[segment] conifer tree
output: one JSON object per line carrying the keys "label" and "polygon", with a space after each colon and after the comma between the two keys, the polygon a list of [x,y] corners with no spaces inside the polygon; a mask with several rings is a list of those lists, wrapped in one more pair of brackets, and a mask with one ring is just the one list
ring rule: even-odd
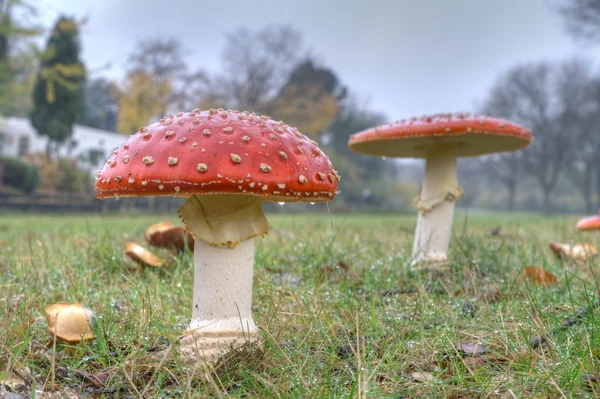
{"label": "conifer tree", "polygon": [[73,124],[83,119],[85,108],[84,89],[86,74],[84,66],[80,59],[79,26],[73,19],[61,15],[52,30],[42,57],[33,93],[33,109],[30,115],[31,121],[39,136],[48,136],[47,154],[51,156],[57,148],[71,137]]}

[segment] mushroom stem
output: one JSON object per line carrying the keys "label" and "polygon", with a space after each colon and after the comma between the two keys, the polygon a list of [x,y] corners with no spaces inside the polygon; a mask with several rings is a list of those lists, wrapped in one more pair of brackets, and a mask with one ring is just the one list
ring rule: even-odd
{"label": "mushroom stem", "polygon": [[419,211],[413,246],[413,264],[424,262],[428,263],[447,262],[447,252],[450,240],[455,201],[462,195],[462,191],[458,184],[457,175],[457,156],[452,147],[434,151],[426,159],[425,174],[423,179],[420,193],[414,204]]}
{"label": "mushroom stem", "polygon": [[254,254],[254,239],[249,239],[241,242],[234,248],[211,245],[201,240],[195,240],[194,261],[195,262],[192,321],[181,342],[181,350],[184,356],[194,360],[199,358],[209,361],[214,361],[223,353],[241,346],[248,342],[258,341],[258,330],[252,318],[252,293]]}

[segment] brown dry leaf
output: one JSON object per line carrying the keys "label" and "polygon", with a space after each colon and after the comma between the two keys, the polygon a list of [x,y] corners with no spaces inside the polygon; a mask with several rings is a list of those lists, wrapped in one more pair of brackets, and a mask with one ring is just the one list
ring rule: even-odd
{"label": "brown dry leaf", "polygon": [[549,245],[550,248],[557,258],[564,260],[569,259],[575,261],[585,261],[594,257],[598,255],[598,251],[596,247],[592,244],[588,243],[571,245],[554,242],[550,242]]}
{"label": "brown dry leaf", "polygon": [[141,264],[150,266],[155,267],[160,267],[164,265],[166,261],[163,259],[157,256],[142,246],[136,243],[132,242],[127,242],[125,249],[125,254],[135,261]]}
{"label": "brown dry leaf", "polygon": [[0,241],[0,248],[4,248],[8,246],[8,241],[4,240],[2,241]]}
{"label": "brown dry leaf", "polygon": [[409,374],[409,377],[413,380],[420,382],[429,382],[434,381],[435,377],[430,373],[426,372],[413,372]]}
{"label": "brown dry leaf", "polygon": [[72,343],[75,343],[87,340],[91,340],[95,338],[92,327],[95,317],[92,311],[79,303],[67,304],[69,303],[55,303],[47,307],[45,311],[48,324],[48,331],[59,339]]}
{"label": "brown dry leaf", "polygon": [[60,391],[46,392],[42,392],[37,395],[36,394],[36,398],[41,399],[77,399],[82,398],[77,391],[71,388],[67,388]]}
{"label": "brown dry leaf", "polygon": [[150,245],[167,248],[174,248],[179,251],[183,251],[185,249],[186,241],[189,249],[193,252],[194,248],[194,237],[192,233],[184,227],[176,226],[169,222],[161,222],[151,225],[146,231],[145,236],[146,240]]}
{"label": "brown dry leaf", "polygon": [[528,266],[524,268],[524,274],[526,278],[538,284],[543,285],[547,285],[554,284],[558,282],[557,278],[553,274],[546,270],[536,266]]}
{"label": "brown dry leaf", "polygon": [[8,387],[12,390],[15,391],[19,386],[24,385],[28,385],[28,381],[23,378],[31,379],[31,371],[28,367],[24,366],[19,369],[14,369],[10,371],[2,378],[0,378],[0,384]]}
{"label": "brown dry leaf", "polygon": [[472,342],[468,342],[464,343],[458,343],[457,348],[462,354],[472,356],[479,356],[487,353],[487,348],[483,344]]}

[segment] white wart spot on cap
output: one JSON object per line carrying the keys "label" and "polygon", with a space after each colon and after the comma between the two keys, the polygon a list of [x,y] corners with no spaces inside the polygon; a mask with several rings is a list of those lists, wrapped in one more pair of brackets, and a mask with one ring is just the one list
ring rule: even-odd
{"label": "white wart spot on cap", "polygon": [[168,157],[168,165],[171,166],[175,166],[178,162],[178,158],[174,157]]}
{"label": "white wart spot on cap", "polygon": [[270,165],[263,163],[261,163],[259,167],[260,171],[266,173],[270,172],[272,169]]}
{"label": "white wart spot on cap", "polygon": [[150,165],[154,163],[155,161],[153,157],[151,156],[146,156],[142,158],[142,162],[147,165]]}
{"label": "white wart spot on cap", "polygon": [[207,164],[203,163],[199,163],[197,166],[198,173],[199,172],[205,172],[209,169],[208,168]]}

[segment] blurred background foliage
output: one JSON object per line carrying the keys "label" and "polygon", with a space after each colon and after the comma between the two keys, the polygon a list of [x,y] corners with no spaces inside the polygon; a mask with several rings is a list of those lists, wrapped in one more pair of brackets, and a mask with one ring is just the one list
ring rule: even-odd
{"label": "blurred background foliage", "polygon": [[[2,168],[0,193],[35,195],[70,194],[93,198],[93,176],[80,166],[82,160],[68,157],[73,124],[114,131],[127,135],[167,114],[199,108],[219,107],[251,111],[284,121],[320,143],[342,177],[341,193],[332,206],[354,209],[387,210],[409,210],[418,191],[423,165],[420,161],[402,161],[358,155],[349,150],[347,144],[350,134],[393,120],[375,110],[329,66],[321,61],[298,30],[288,25],[233,28],[226,36],[218,73],[211,73],[201,65],[188,65],[183,44],[176,37],[147,37],[139,40],[127,60],[125,74],[121,80],[111,80],[102,75],[102,70],[88,71],[80,58],[82,46],[78,32],[87,21],[61,15],[50,29],[36,24],[37,6],[33,0],[0,0],[0,115],[28,117],[39,135],[50,138],[45,154],[32,154],[20,159],[0,158]],[[574,58],[515,65],[500,75],[487,93],[482,93],[474,111],[512,120],[531,129],[536,139],[530,147],[520,152],[459,160],[459,178],[466,194],[457,204],[464,207],[552,212],[595,212],[600,203],[600,77],[590,66],[589,59]],[[593,1],[577,0],[556,9],[574,38],[597,42],[600,37],[600,9]],[[407,117],[398,109],[397,117]],[[37,44],[46,39],[44,48]]]}

